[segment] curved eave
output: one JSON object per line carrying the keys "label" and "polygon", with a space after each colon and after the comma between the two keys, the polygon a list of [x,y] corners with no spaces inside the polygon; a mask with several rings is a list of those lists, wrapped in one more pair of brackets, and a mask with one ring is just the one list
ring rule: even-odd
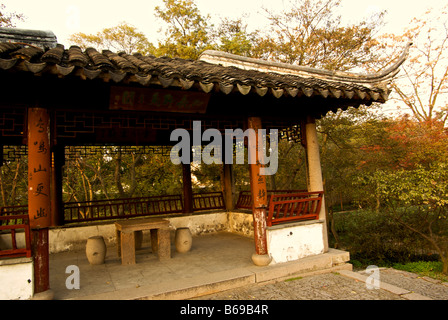
{"label": "curved eave", "polygon": [[388,82],[399,72],[399,68],[408,55],[409,44],[398,60],[389,68],[380,73],[368,75],[330,71],[270,62],[214,51],[205,51],[197,61],[146,56],[138,54],[129,55],[105,50],[101,53],[90,47],[84,51],[75,46],[66,49],[61,45],[46,51],[24,47],[21,45],[1,43],[0,48],[0,71],[17,73],[24,72],[39,76],[55,76],[59,78],[78,78],[82,80],[97,80],[119,84],[133,84],[141,86],[157,85],[164,88],[175,87],[184,90],[199,90],[207,93],[218,92],[228,95],[232,93],[241,95],[256,94],[261,97],[268,95],[278,98],[285,96],[311,98],[317,96],[333,99],[348,99],[357,104],[361,101],[382,103],[386,101],[390,92]]}
{"label": "curved eave", "polygon": [[366,74],[326,70],[277,62],[272,62],[264,60],[245,57],[214,50],[206,50],[200,55],[199,60],[228,67],[232,66],[248,70],[254,70],[262,72],[273,72],[286,75],[294,75],[307,78],[317,78],[331,82],[357,83],[367,85],[373,87],[377,84],[390,80],[399,72],[399,68],[407,58],[412,43],[408,43],[400,56],[394,64],[381,72],[370,74]]}

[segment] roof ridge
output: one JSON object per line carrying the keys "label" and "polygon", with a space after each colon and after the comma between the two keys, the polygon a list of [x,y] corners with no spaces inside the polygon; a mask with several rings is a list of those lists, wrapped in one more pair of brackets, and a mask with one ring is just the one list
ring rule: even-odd
{"label": "roof ridge", "polygon": [[206,50],[200,55],[198,60],[214,64],[220,64],[227,67],[231,66],[238,67],[248,70],[250,69],[265,72],[273,72],[287,75],[308,76],[318,77],[327,80],[346,82],[367,83],[376,83],[386,81],[394,77],[399,72],[399,68],[406,59],[408,55],[411,42],[409,42],[396,62],[391,66],[383,71],[371,74],[367,74],[339,71],[333,71],[309,67],[289,64],[280,62],[276,62],[242,56],[215,50]]}

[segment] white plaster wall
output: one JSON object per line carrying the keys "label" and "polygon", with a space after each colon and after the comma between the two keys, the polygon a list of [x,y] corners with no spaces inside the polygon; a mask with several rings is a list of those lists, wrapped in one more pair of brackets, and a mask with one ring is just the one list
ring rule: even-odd
{"label": "white plaster wall", "polygon": [[276,226],[267,228],[267,241],[268,251],[272,258],[271,264],[285,262],[300,259],[308,256],[320,254],[324,252],[324,243],[322,234],[323,222],[321,221],[306,221],[302,222]]}
{"label": "white plaster wall", "polygon": [[[235,233],[249,237],[253,237],[253,217],[251,213],[235,212],[227,212],[223,211],[214,213],[198,214],[188,216],[170,217],[165,218],[169,220],[173,230],[180,227],[188,227],[194,236],[213,232],[226,231]],[[104,224],[74,227],[62,227],[50,228],[49,233],[49,247],[51,253],[63,252],[71,250],[81,250],[85,249],[85,245],[88,238],[94,236],[103,236],[107,246],[114,246],[116,242],[115,226],[113,222]],[[0,234],[0,249],[12,249],[10,234]],[[25,247],[24,232],[17,232],[16,237],[17,243],[19,248]],[[148,238],[144,236],[144,242]]]}
{"label": "white plaster wall", "polygon": [[[3,233],[5,234],[0,234],[0,248],[1,250],[12,249],[12,238],[10,233]],[[17,232],[16,233],[16,243],[18,248],[24,248],[26,247],[25,240],[25,235],[23,231],[19,231]]]}
{"label": "white plaster wall", "polygon": [[253,220],[253,213],[235,212],[228,212],[228,227],[227,231],[248,237],[254,237]]}
{"label": "white plaster wall", "polygon": [[[107,246],[115,246],[116,242],[116,233],[114,223],[106,223],[108,224],[74,227],[51,228],[49,231],[49,246],[50,253],[54,253],[63,252],[71,250],[84,250],[88,238],[94,236],[103,236]],[[199,235],[207,233],[222,231],[228,231],[228,217],[227,212],[222,212],[176,217],[167,217],[163,219],[169,220],[172,230],[172,238],[174,235],[174,229],[181,227],[186,227],[190,228],[192,235]],[[144,231],[143,242],[148,242],[150,237],[145,235],[148,232]]]}
{"label": "white plaster wall", "polygon": [[216,213],[211,213],[200,215],[194,215],[179,217],[173,217],[167,218],[170,222],[171,226],[174,230],[178,228],[184,227],[188,227],[193,235],[198,235],[215,232],[224,231],[227,229],[227,212],[218,212]]}
{"label": "white plaster wall", "polygon": [[49,231],[49,249],[50,253],[64,252],[71,250],[80,250],[84,249],[88,238],[94,236],[103,236],[107,246],[114,245],[116,235],[115,226],[112,222],[111,224],[98,225],[78,227],[58,228],[51,228]]}
{"label": "white plaster wall", "polygon": [[33,296],[34,288],[34,271],[32,258],[19,258],[15,259],[0,260],[0,300],[24,300],[29,299]]}

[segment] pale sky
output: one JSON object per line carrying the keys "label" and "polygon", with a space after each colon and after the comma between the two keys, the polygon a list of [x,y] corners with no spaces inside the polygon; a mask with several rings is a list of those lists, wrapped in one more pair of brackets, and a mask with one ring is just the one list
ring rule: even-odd
{"label": "pale sky", "polygon": [[[114,0],[21,0],[0,0],[6,7],[7,12],[23,13],[27,18],[24,22],[17,23],[17,28],[51,30],[57,35],[58,42],[68,46],[67,38],[71,34],[78,32],[93,34],[105,28],[114,26],[123,21],[131,24],[146,35],[151,42],[157,43],[158,31],[161,23],[154,15],[154,7],[163,5],[163,0],[122,0],[118,1]],[[387,10],[386,20],[387,24],[385,32],[400,33],[412,18],[421,16],[429,7],[440,8],[447,0],[343,0],[340,10],[343,20],[356,22],[368,16],[371,12]],[[262,28],[268,26],[261,7],[280,11],[290,0],[195,0],[197,5],[202,14],[209,14],[219,23],[219,17],[237,18],[244,14],[249,14],[248,21],[250,29]]]}

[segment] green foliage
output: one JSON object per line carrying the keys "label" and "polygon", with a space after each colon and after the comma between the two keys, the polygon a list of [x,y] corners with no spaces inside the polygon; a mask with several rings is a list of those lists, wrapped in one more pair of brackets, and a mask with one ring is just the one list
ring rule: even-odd
{"label": "green foliage", "polygon": [[326,196],[326,202],[329,207],[337,206],[342,208],[346,208],[354,203],[363,206],[376,207],[376,198],[370,199],[371,191],[364,187],[360,188],[353,185],[360,175],[374,171],[378,167],[389,165],[390,158],[385,157],[371,156],[364,149],[364,145],[380,145],[387,141],[385,129],[388,125],[387,120],[377,115],[378,106],[362,107],[357,109],[353,108],[335,113],[329,113],[317,122],[320,135],[321,157]]}
{"label": "green foliage", "polygon": [[292,142],[285,140],[280,140],[278,146],[278,170],[276,174],[267,177],[267,185],[268,189],[277,190],[298,190],[307,189],[306,180],[306,166],[305,151],[300,143]]}
{"label": "green foliage", "polygon": [[69,40],[84,49],[88,47],[93,47],[99,50],[108,49],[113,51],[130,53],[138,52],[142,54],[153,54],[155,50],[154,44],[150,43],[144,34],[135,27],[125,22],[121,22],[119,25],[109,28],[105,28],[101,31],[94,34],[87,34],[80,32],[74,34],[70,36]]}
{"label": "green foliage", "polygon": [[441,272],[442,270],[442,265],[440,262],[436,261],[418,261],[414,262],[410,262],[405,264],[399,264],[401,263],[394,264],[394,268],[411,272],[419,273],[430,272],[430,271]]}
{"label": "green foliage", "polygon": [[0,168],[0,206],[11,206],[27,204],[28,200],[27,196],[28,194],[28,185],[27,174],[28,164],[26,156],[12,161],[8,161],[2,164]]}
{"label": "green foliage", "polygon": [[[426,259],[434,259],[430,248],[424,239],[408,229],[404,228],[396,221],[392,219],[387,215],[381,212],[363,210],[342,213],[334,213],[335,225],[340,241],[339,246],[349,251],[352,259],[357,261],[361,265],[377,264],[378,265],[390,265],[393,263],[405,263],[411,261]],[[416,216],[407,216],[405,221],[414,221]]]}
{"label": "green foliage", "polygon": [[155,9],[156,16],[165,22],[167,26],[165,33],[166,38],[160,43],[156,54],[187,59],[197,59],[202,51],[209,47],[209,36],[210,30],[209,21],[210,17],[201,15],[199,10],[193,0],[184,0],[180,1],[168,0],[163,0],[164,7],[157,6]]}
{"label": "green foliage", "polygon": [[399,263],[393,264],[393,268],[419,274],[419,275],[423,276],[427,276],[436,279],[446,282],[448,281],[448,276],[442,275],[443,267],[443,263],[439,261],[414,261],[416,262],[411,262],[403,264]]}
{"label": "green foliage", "polygon": [[[377,185],[377,192],[387,206],[395,207],[398,206],[424,206],[429,210],[434,210],[442,208],[448,205],[448,164],[444,163],[435,163],[426,168],[419,165],[414,169],[410,170],[403,170],[405,169],[391,171],[381,170],[376,171],[370,178],[370,182]],[[446,218],[446,216],[440,216],[440,218]]]}
{"label": "green foliage", "polygon": [[224,18],[221,22],[216,31],[214,36],[216,44],[215,46],[217,50],[239,55],[246,56],[252,56],[252,51],[257,40],[257,32],[247,33],[247,24],[244,23],[243,18],[239,18],[235,19]]}
{"label": "green foliage", "polygon": [[119,198],[140,197],[182,193],[182,168],[172,164],[169,157],[157,154],[145,155],[140,155],[132,153],[117,152],[118,147],[104,147],[103,152],[84,158],[80,157],[67,162],[64,171],[64,201],[84,201]]}

